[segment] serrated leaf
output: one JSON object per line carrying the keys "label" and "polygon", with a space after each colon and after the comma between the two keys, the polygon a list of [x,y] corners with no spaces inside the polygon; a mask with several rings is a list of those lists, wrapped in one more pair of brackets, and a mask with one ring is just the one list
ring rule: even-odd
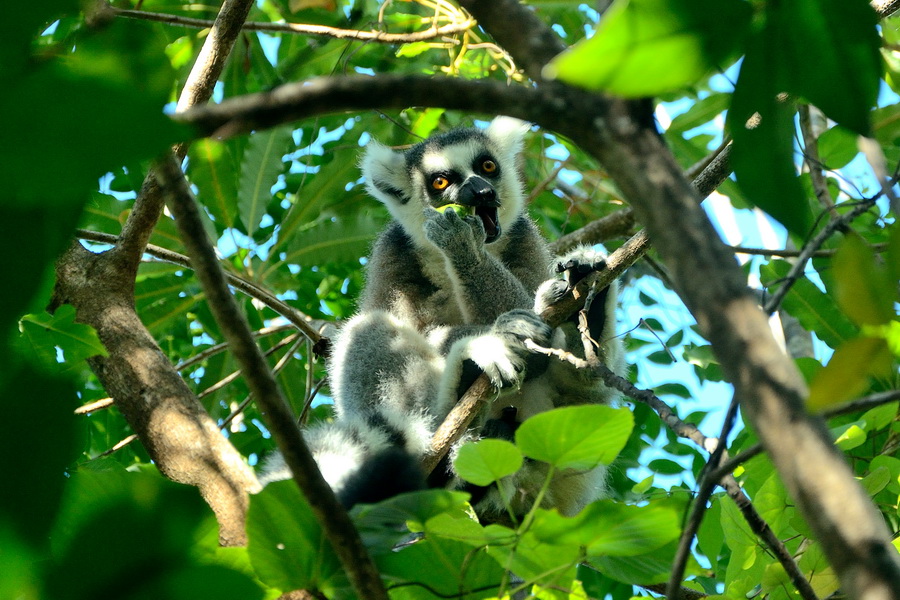
{"label": "serrated leaf", "polygon": [[285,171],[284,155],[289,151],[292,140],[292,126],[282,126],[254,133],[249,139],[242,158],[239,185],[238,207],[242,221],[247,229],[248,235],[252,237],[266,211],[266,207],[272,199],[271,188],[277,181],[278,176]]}
{"label": "serrated leaf", "polygon": [[724,67],[724,61],[739,48],[750,17],[750,5],[737,0],[618,0],[607,11],[591,39],[580,42],[550,62],[545,69],[545,76],[593,90],[603,90],[626,97],[653,96],[681,89],[697,81],[713,69]]}
{"label": "serrated leaf", "polygon": [[650,504],[642,507],[626,505],[609,500],[600,500],[589,505],[575,517],[565,517],[554,511],[538,509],[531,529],[537,538],[549,544],[585,546],[591,556],[631,556],[645,553],[661,547],[676,539],[680,532],[680,516],[673,506],[666,504]]}
{"label": "serrated leaf", "polygon": [[538,414],[526,420],[515,433],[516,443],[526,456],[547,462],[558,468],[590,469],[602,464],[610,464],[625,445],[634,425],[633,414],[626,408],[614,408],[598,405],[584,405],[560,408]]}
{"label": "serrated leaf", "polygon": [[346,262],[353,262],[366,255],[373,240],[383,226],[381,221],[365,214],[360,214],[354,219],[331,219],[320,222],[297,233],[291,238],[287,252],[286,262],[298,264],[302,266],[312,266],[329,263]]}
{"label": "serrated leaf", "polygon": [[866,390],[869,385],[869,377],[882,375],[890,371],[892,360],[892,356],[884,340],[880,338],[859,337],[846,342],[836,349],[829,362],[815,377],[811,383],[809,396],[807,404],[810,411],[816,412],[837,404],[851,400]]}
{"label": "serrated leaf", "polygon": [[477,442],[466,444],[461,447],[454,461],[454,468],[462,478],[478,486],[487,486],[504,477],[513,474],[521,468],[523,461],[522,454],[516,446],[504,440],[496,439],[484,439]]}

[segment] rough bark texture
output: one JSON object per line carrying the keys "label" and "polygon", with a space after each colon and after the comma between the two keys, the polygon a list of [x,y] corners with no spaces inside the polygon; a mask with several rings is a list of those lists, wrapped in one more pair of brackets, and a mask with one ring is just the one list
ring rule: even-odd
{"label": "rough bark texture", "polygon": [[197,486],[204,498],[213,509],[220,525],[220,541],[225,545],[245,544],[244,521],[248,493],[260,489],[255,476],[242,457],[221,434],[217,426],[191,392],[139,319],[134,309],[133,276],[112,251],[94,255],[75,242],[58,262],[55,304],[69,303],[76,307],[79,321],[94,327],[108,352],[108,357],[94,357],[90,362],[98,377],[163,474],[175,481]]}

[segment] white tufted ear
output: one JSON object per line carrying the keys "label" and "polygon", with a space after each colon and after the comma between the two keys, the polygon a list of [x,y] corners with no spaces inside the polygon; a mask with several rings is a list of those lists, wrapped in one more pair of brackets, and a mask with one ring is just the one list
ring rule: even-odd
{"label": "white tufted ear", "polygon": [[402,153],[394,151],[388,147],[373,140],[368,143],[360,162],[361,171],[366,183],[366,188],[372,196],[389,206],[396,204],[404,204],[410,200],[409,177],[406,171],[405,157]]}
{"label": "white tufted ear", "polygon": [[515,158],[522,149],[524,136],[530,129],[530,125],[523,121],[515,118],[504,116],[500,116],[493,119],[485,131],[485,133],[505,156],[511,158]]}

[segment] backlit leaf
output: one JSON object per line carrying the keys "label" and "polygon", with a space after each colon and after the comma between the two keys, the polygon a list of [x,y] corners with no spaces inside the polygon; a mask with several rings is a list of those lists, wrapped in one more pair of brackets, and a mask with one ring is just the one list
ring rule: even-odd
{"label": "backlit leaf", "polygon": [[459,475],[464,479],[479,486],[486,486],[508,475],[515,473],[522,466],[523,460],[521,452],[512,443],[498,439],[484,439],[477,442],[463,445],[454,461],[454,467]]}
{"label": "backlit leaf", "polygon": [[817,373],[810,386],[808,405],[810,411],[820,411],[833,405],[848,401],[865,392],[869,385],[869,378],[886,373],[891,367],[892,357],[884,340],[879,338],[860,337],[849,341],[837,348],[827,365]]}
{"label": "backlit leaf", "polygon": [[634,423],[633,416],[627,408],[615,408],[598,405],[585,405],[560,408],[538,414],[526,420],[516,432],[516,443],[526,456],[547,462],[559,468],[590,469],[602,464],[610,464],[622,449],[630,434]]}
{"label": "backlit leaf", "polygon": [[607,11],[593,36],[569,49],[549,63],[544,75],[593,90],[603,90],[626,97],[651,96],[684,88],[700,79],[714,68],[727,66],[723,63],[739,47],[750,17],[750,5],[739,0],[618,0]]}

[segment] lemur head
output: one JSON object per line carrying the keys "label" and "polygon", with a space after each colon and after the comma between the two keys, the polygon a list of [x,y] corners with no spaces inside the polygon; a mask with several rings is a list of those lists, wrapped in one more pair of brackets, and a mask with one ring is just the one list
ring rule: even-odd
{"label": "lemur head", "polygon": [[374,141],[369,143],[361,163],[368,192],[386,205],[392,215],[417,243],[424,244],[423,224],[428,210],[433,210],[451,203],[472,207],[484,225],[488,243],[496,241],[519,216],[523,209],[524,199],[516,162],[528,125],[520,120],[507,117],[496,117],[485,130],[473,128],[457,129],[432,137],[400,153]]}

